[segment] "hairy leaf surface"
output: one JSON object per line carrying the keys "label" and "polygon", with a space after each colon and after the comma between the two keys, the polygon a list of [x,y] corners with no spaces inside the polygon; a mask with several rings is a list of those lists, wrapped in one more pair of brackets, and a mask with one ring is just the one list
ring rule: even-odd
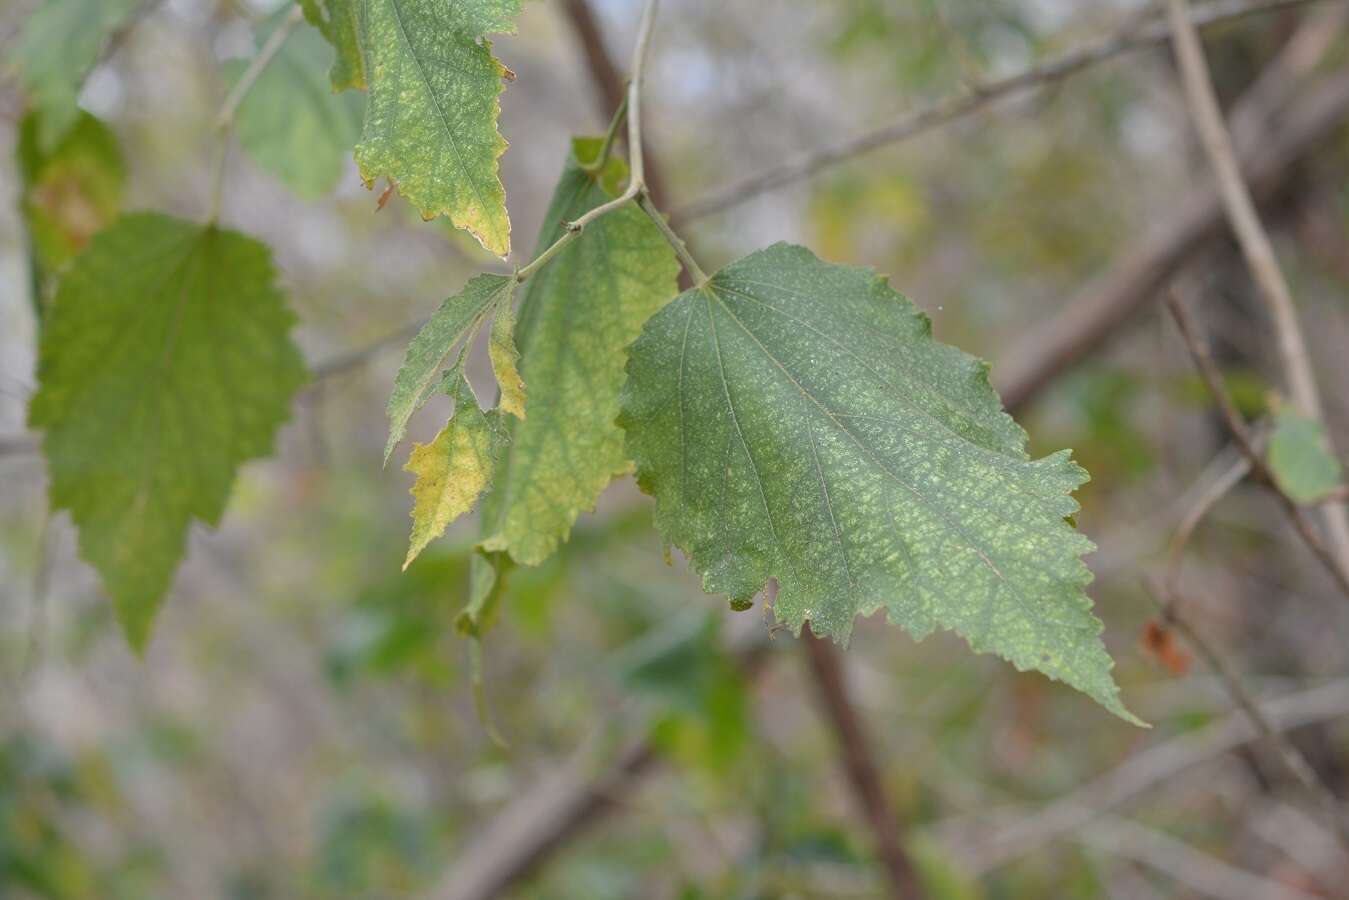
{"label": "hairy leaf surface", "polygon": [[[526,283],[516,331],[524,380],[530,386],[525,420],[510,423],[511,443],[504,453],[496,484],[484,514],[485,547],[508,551],[516,562],[533,565],[545,560],[567,536],[580,511],[593,508],[600,493],[614,476],[629,470],[621,433],[614,423],[623,376],[624,348],[636,337],[646,319],[676,293],[677,261],[656,227],[633,205],[599,218]],[[566,223],[610,199],[627,173],[624,162],[612,158],[602,173],[588,174],[581,165],[596,158],[599,141],[577,141],[555,193],[538,242],[541,250],[561,235]]]}
{"label": "hairy leaf surface", "polygon": [[1024,433],[1003,410],[986,377],[987,365],[932,339],[928,319],[871,271],[824,263],[804,248],[778,244],[725,267],[703,288],[685,292],[651,319],[631,351],[620,419],[641,487],[657,499],[657,524],[665,538],[688,552],[707,590],[745,601],[777,577],[776,617],[796,631],[808,620],[816,633],[846,641],[856,617],[880,610],[919,639],[939,627],[959,632],[976,652],[996,652],[1023,670],[1036,669],[1084,692],[1128,720],[1084,589],[1092,576],[1079,558],[1094,546],[1065,521],[1078,508],[1070,493],[1088,477],[1063,451],[1035,461],[1026,457]]}
{"label": "hairy leaf surface", "polygon": [[223,513],[237,469],[245,461],[270,453],[277,428],[288,418],[292,396],[306,378],[305,366],[287,334],[294,320],[274,287],[274,272],[267,248],[240,234],[151,214],[134,214],[99,234],[62,279],[40,345],[39,388],[30,406],[30,425],[44,429],[52,508],[69,509],[79,530],[80,554],[98,569],[131,644],[141,649],[184,549],[188,527],[194,518],[214,527]]}
{"label": "hairy leaf surface", "polygon": [[510,248],[510,227],[501,183],[497,175],[498,159],[507,147],[496,126],[505,69],[493,55],[484,34],[512,32],[519,0],[362,0],[359,7],[359,32],[370,96],[362,139],[355,156],[367,184],[385,176],[396,183],[401,194],[419,208],[425,219],[446,214],[456,226],[470,231],[485,248],[505,258]]}
{"label": "hairy leaf surface", "polygon": [[[304,199],[324,197],[336,186],[360,132],[363,100],[357,93],[333,94],[325,70],[326,47],[321,37],[313,31],[303,30],[292,33],[241,103],[236,119],[236,130],[241,144],[260,168],[282,181]],[[236,80],[247,65],[241,60],[234,66]]]}
{"label": "hairy leaf surface", "polygon": [[1329,450],[1323,427],[1320,423],[1293,412],[1281,412],[1277,417],[1275,429],[1271,436],[1267,454],[1267,460],[1280,489],[1296,502],[1306,504],[1322,500],[1339,485],[1342,475],[1342,465]]}
{"label": "hairy leaf surface", "polygon": [[403,363],[397,375],[387,408],[390,424],[390,431],[385,450],[385,463],[405,434],[409,419],[442,384],[442,367],[453,348],[472,331],[495,304],[504,301],[508,304],[515,285],[514,277],[489,274],[482,274],[471,279],[460,293],[447,299],[410,343]]}
{"label": "hairy leaf surface", "polygon": [[38,135],[43,147],[50,147],[76,120],[78,113],[77,99],[84,81],[109,37],[124,23],[136,8],[138,0],[46,0],[37,6],[27,20],[14,53],[33,106],[43,111]]}
{"label": "hairy leaf surface", "polygon": [[403,568],[407,568],[430,541],[442,535],[451,522],[471,510],[491,482],[500,436],[497,411],[483,413],[460,367],[446,378],[444,388],[455,404],[453,415],[431,444],[414,446],[405,469],[418,477],[411,491],[414,501],[410,547]]}
{"label": "hairy leaf surface", "polygon": [[340,91],[350,88],[366,89],[367,83],[359,39],[359,6],[362,0],[299,0],[307,21],[318,29],[336,51],[336,59],[329,72],[329,79],[333,90]]}

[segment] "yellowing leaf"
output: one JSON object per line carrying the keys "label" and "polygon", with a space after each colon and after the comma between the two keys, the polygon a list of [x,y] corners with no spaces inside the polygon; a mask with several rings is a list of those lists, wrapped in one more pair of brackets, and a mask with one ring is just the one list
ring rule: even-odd
{"label": "yellowing leaf", "polygon": [[430,541],[442,535],[452,521],[471,510],[478,498],[490,483],[495,463],[498,437],[496,414],[482,412],[461,370],[457,369],[447,377],[446,391],[455,401],[454,414],[444,428],[430,444],[415,444],[404,470],[416,475],[417,479],[411,490],[414,501],[410,546],[403,568],[407,568]]}
{"label": "yellowing leaf", "polygon": [[521,419],[525,418],[526,388],[518,369],[519,354],[514,341],[515,318],[508,297],[499,306],[489,336],[489,356],[501,393],[498,406],[502,412],[509,413]]}
{"label": "yellowing leaf", "polygon": [[[522,355],[521,371],[529,387],[527,419],[509,423],[511,443],[503,454],[496,485],[484,507],[484,547],[508,551],[515,562],[537,566],[567,537],[580,511],[592,508],[611,478],[630,469],[621,433],[615,424],[627,345],[638,336],[643,322],[676,293],[677,261],[656,226],[635,206],[623,207],[590,224],[584,232],[526,282],[515,335]],[[609,200],[627,172],[622,160],[611,159],[602,173],[591,174],[582,166],[595,158],[600,141],[579,140],[567,162],[539,237],[538,248],[548,247],[563,231],[564,223]]]}
{"label": "yellowing leaf", "polygon": [[120,211],[126,169],[116,137],[98,118],[80,111],[75,122],[48,150],[39,140],[41,112],[36,109],[25,116],[20,125],[18,156],[23,184],[21,204],[43,275],[56,271],[87,245],[93,235],[110,223]]}
{"label": "yellowing leaf", "polygon": [[470,231],[486,249],[504,258],[510,251],[510,224],[496,162],[508,146],[496,128],[505,67],[493,56],[485,34],[513,31],[519,0],[360,0],[359,35],[370,94],[362,140],[356,149],[356,160],[367,184],[386,177],[397,184],[399,193],[419,208],[424,218],[446,215],[456,226]]}
{"label": "yellowing leaf", "polygon": [[822,262],[805,248],[778,244],[725,267],[702,288],[685,292],[650,319],[631,351],[620,419],[641,488],[656,498],[659,531],[689,554],[706,590],[748,600],[773,576],[780,582],[774,615],[796,631],[808,620],[814,632],[846,641],[856,616],[881,611],[919,639],[940,627],[961,633],[976,652],[996,652],[1022,669],[1035,669],[1078,688],[1124,719],[1136,721],[1122,704],[1085,588],[1092,576],[1079,557],[1094,546],[1065,520],[1078,509],[1070,493],[1088,477],[1065,450],[1036,461],[1026,457],[1024,432],[1002,410],[981,362],[932,339],[929,321],[873,272]]}
{"label": "yellowing leaf", "polygon": [[153,620],[183,553],[187,530],[194,519],[213,526],[220,521],[240,464],[271,452],[275,432],[289,416],[292,396],[306,378],[305,368],[288,335],[293,319],[274,286],[274,272],[267,248],[240,234],[151,214],[128,215],[98,235],[64,275],[41,336],[38,389],[28,412],[31,426],[45,429],[44,448],[49,470],[51,507],[69,510],[79,531],[80,554],[98,570],[132,646],[143,649]]}

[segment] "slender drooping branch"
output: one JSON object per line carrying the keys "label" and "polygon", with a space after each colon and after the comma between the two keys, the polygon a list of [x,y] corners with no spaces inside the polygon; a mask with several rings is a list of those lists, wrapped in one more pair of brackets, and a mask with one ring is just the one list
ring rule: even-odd
{"label": "slender drooping branch", "polygon": [[[1303,416],[1319,422],[1325,419],[1321,400],[1291,291],[1241,172],[1231,138],[1220,109],[1199,36],[1191,18],[1188,0],[1168,0],[1169,16],[1183,87],[1195,126],[1215,175],[1227,218],[1274,326],[1282,369],[1295,410]],[[1341,569],[1349,569],[1349,513],[1342,504],[1328,504],[1321,509],[1330,547]]]}
{"label": "slender drooping branch", "polygon": [[208,222],[214,223],[218,220],[223,196],[223,185],[231,132],[239,107],[264,71],[278,54],[293,31],[303,20],[303,11],[297,3],[290,11],[269,38],[229,92],[216,118],[215,125],[220,137],[220,143],[213,172]]}
{"label": "slender drooping branch", "polygon": [[1197,328],[1183,303],[1174,294],[1166,301],[1200,374],[1211,392],[1230,435],[1249,463],[1253,474],[1268,488],[1306,546],[1331,575],[1345,596],[1349,600],[1349,569],[1344,568],[1337,557],[1330,552],[1302,508],[1280,489],[1258,448],[1247,424],[1237,408],[1207,347],[1198,336]]}

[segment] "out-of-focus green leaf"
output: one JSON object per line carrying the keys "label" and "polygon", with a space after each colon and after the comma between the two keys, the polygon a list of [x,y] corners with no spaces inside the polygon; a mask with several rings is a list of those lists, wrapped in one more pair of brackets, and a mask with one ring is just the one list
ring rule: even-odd
{"label": "out-of-focus green leaf", "polygon": [[620,416],[641,487],[657,499],[657,525],[664,537],[689,553],[707,591],[747,600],[773,576],[780,582],[774,614],[796,631],[808,620],[815,632],[845,641],[856,617],[884,609],[891,620],[919,638],[940,627],[957,631],[976,652],[992,652],[1076,687],[1119,716],[1138,722],[1122,705],[1085,587],[1092,577],[1079,557],[1094,546],[1065,520],[1078,509],[1070,493],[1088,477],[1065,450],[1036,461],[1027,458],[1024,433],[1005,412],[987,380],[987,365],[932,339],[928,320],[873,272],[824,263],[804,248],[778,244],[724,268],[700,289],[688,290],[654,316],[632,348]]}
{"label": "out-of-focus green leaf", "polygon": [[1343,473],[1341,464],[1330,451],[1322,424],[1291,411],[1285,411],[1278,414],[1275,427],[1268,445],[1267,460],[1280,489],[1296,502],[1305,504],[1319,502],[1339,486]]}
{"label": "out-of-focus green leaf", "polygon": [[80,110],[75,121],[48,150],[40,140],[42,113],[34,109],[24,117],[20,125],[18,156],[23,184],[21,202],[40,269],[47,274],[58,270],[87,245],[92,236],[111,222],[120,212],[126,170],[116,136],[97,118]]}
{"label": "out-of-focus green leaf", "polygon": [[38,388],[28,412],[31,426],[45,430],[44,447],[51,479],[49,493],[53,509],[69,509],[79,530],[80,554],[98,569],[132,646],[145,647],[153,620],[184,551],[187,529],[193,520],[218,524],[240,464],[271,452],[275,432],[289,416],[292,396],[308,375],[288,333],[294,319],[274,286],[275,274],[267,248],[241,234],[152,214],[135,214],[100,233],[64,276],[41,339]]}
{"label": "out-of-focus green leaf", "polygon": [[[261,169],[273,175],[305,199],[314,199],[329,193],[337,184],[360,132],[363,98],[353,93],[333,94],[325,69],[326,47],[321,37],[308,29],[292,33],[270,64],[264,69],[238,109],[235,124],[240,143]],[[247,66],[244,60],[233,64],[231,78],[235,81]]]}
{"label": "out-of-focus green leaf", "polygon": [[44,0],[28,18],[14,53],[33,106],[42,112],[36,130],[40,146],[51,147],[78,119],[78,96],[85,79],[110,36],[125,23],[138,4],[138,0]]}

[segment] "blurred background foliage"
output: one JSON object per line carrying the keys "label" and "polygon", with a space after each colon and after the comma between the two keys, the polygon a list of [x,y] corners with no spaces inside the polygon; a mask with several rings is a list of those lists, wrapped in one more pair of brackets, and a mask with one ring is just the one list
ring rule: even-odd
{"label": "blurred background foliage", "polygon": [[[649,734],[658,761],[611,798],[609,813],[515,889],[528,899],[875,897],[884,887],[793,638],[777,634],[752,674],[734,648],[766,626],[761,609],[736,614],[703,593],[680,559],[666,565],[647,501],[623,478],[547,565],[512,573],[498,625],[484,642],[483,683],[489,715],[509,745],[495,743],[474,710],[470,645],[455,632],[476,524],[459,525],[404,573],[409,478],[380,466],[384,404],[400,352],[397,342],[305,393],[273,459],[246,466],[220,530],[197,532],[145,659],[130,654],[63,517],[47,520],[42,459],[29,451],[0,454],[0,896],[20,898],[380,898],[414,896],[454,881],[457,862],[496,817],[560,771],[602,772],[636,735]],[[971,865],[966,828],[1022,816],[1154,746],[1220,721],[1232,705],[1202,666],[1175,672],[1138,643],[1154,609],[1143,580],[1164,565],[1166,542],[1226,445],[1208,396],[1165,318],[1155,309],[1118,330],[1104,350],[1056,381],[1022,417],[1036,453],[1070,446],[1092,475],[1077,522],[1096,542],[1094,597],[1129,705],[1155,726],[1146,733],[1112,718],[1078,695],[936,636],[918,645],[880,621],[860,622],[846,662],[890,792],[933,898],[1212,896],[1161,858],[1084,829],[989,866]],[[774,240],[802,241],[833,261],[877,267],[932,316],[937,336],[998,362],[1166,215],[1202,170],[1166,49],[1131,54],[1039,92],[686,226],[700,259],[712,267]],[[666,0],[653,53],[647,126],[672,209],[711,188],[1110,31],[1139,10],[1127,0],[843,0],[839,2]],[[34,375],[35,307],[89,236],[125,209],[204,216],[219,102],[276,22],[276,1],[172,0],[157,4],[87,79],[74,128],[47,145],[16,74],[15,45],[38,0],[9,0],[0,18],[0,398],[0,435],[21,435]],[[467,239],[393,201],[379,213],[349,161],[362,98],[327,94],[323,42],[302,30],[245,105],[228,167],[224,220],[274,248],[303,349],[320,365],[418,320],[490,261]],[[1297,692],[1344,675],[1349,614],[1257,486],[1243,485],[1219,503],[1192,543],[1182,573],[1192,608],[1263,696]],[[1259,751],[1216,757],[1127,805],[1128,822],[1283,890],[1330,897],[1344,883],[1302,796]],[[1267,212],[1303,315],[1340,447],[1349,435],[1349,131],[1343,127],[1300,162]],[[561,2],[537,0],[496,48],[518,77],[503,97],[504,179],[517,236],[535,233],[568,139],[605,126]],[[1187,271],[1203,299],[1229,384],[1248,416],[1267,416],[1278,392],[1272,338],[1235,249],[1224,239],[1197,251]],[[1223,99],[1240,95],[1308,13],[1293,8],[1208,31],[1207,47]],[[1349,774],[1346,729],[1323,720],[1293,733],[1300,747],[1336,786]],[[636,24],[636,3],[594,0],[611,54],[623,60]],[[413,421],[422,441],[447,410],[437,407]],[[1349,45],[1340,35],[1322,68],[1344,67]]]}

